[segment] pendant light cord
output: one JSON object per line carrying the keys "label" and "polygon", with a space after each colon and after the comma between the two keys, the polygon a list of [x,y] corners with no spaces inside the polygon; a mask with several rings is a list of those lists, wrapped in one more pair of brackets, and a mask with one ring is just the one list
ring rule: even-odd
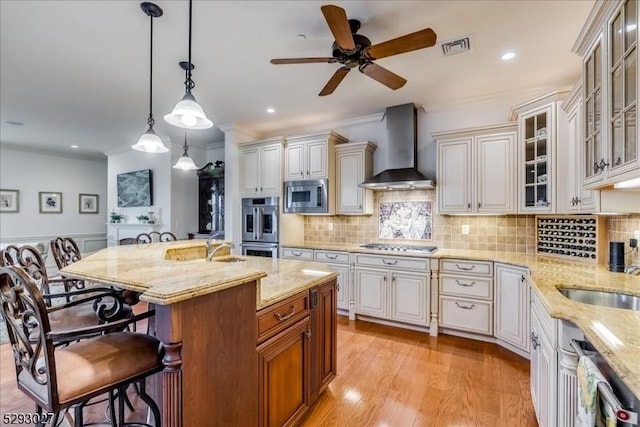
{"label": "pendant light cord", "polygon": [[187,94],[191,94],[191,90],[196,86],[192,79],[191,71],[193,67],[191,61],[191,55],[192,33],[192,0],[189,0],[189,26],[188,49],[188,64],[186,72],[186,77],[185,86]]}
{"label": "pendant light cord", "polygon": [[152,96],[153,90],[152,92],[153,72],[153,16],[154,15],[150,14],[150,56],[149,89],[149,117],[147,123],[151,129],[155,123],[152,112]]}

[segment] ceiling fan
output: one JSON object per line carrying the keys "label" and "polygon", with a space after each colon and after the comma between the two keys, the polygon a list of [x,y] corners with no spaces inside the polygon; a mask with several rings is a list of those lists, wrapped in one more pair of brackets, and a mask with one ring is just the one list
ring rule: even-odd
{"label": "ceiling fan", "polygon": [[344,64],[334,74],[318,95],[325,96],[333,93],[352,68],[358,67],[359,71],[390,88],[396,90],[404,86],[407,81],[400,76],[373,62],[378,59],[425,48],[430,47],[436,44],[436,34],[432,29],[428,28],[371,46],[371,41],[366,37],[357,33],[361,26],[360,21],[353,19],[348,20],[344,9],[334,5],[323,5],[321,10],[333,35],[335,40],[332,46],[332,57],[290,58],[271,59],[271,64],[336,63]]}

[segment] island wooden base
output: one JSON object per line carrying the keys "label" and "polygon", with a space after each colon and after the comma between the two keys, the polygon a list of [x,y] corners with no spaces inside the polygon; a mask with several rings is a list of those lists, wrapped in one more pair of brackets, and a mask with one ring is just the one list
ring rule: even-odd
{"label": "island wooden base", "polygon": [[163,426],[170,427],[193,426],[254,426],[258,424],[257,401],[258,377],[255,343],[257,339],[256,316],[256,281],[225,290],[171,305],[156,305],[155,329],[157,337],[163,342],[165,353],[163,360],[165,367],[157,388],[157,401],[162,410]]}

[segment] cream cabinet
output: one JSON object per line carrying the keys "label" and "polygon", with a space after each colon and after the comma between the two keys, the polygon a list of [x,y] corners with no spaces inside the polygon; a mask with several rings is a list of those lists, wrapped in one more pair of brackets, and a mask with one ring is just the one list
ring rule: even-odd
{"label": "cream cabinet", "polygon": [[337,196],[336,213],[348,215],[351,214],[373,214],[373,190],[361,188],[359,185],[373,175],[373,154],[377,146],[370,142],[349,142],[351,143],[338,145],[335,149],[336,164]]}
{"label": "cream cabinet", "polygon": [[314,250],[314,260],[325,263],[339,274],[337,280],[337,307],[340,312],[344,313],[349,311],[352,291],[351,290],[351,272],[350,255],[348,252],[340,251],[318,250]]}
{"label": "cream cabinet", "polygon": [[493,331],[493,263],[484,261],[472,261],[453,259],[442,259],[440,263],[439,286],[439,326],[442,328],[477,334],[492,335]]}
{"label": "cream cabinet", "polygon": [[526,276],[529,270],[521,268],[495,263],[495,311],[494,315],[495,337],[509,347],[515,347],[519,354],[529,353],[530,329],[530,291]]}
{"label": "cream cabinet", "polygon": [[355,275],[355,294],[356,314],[374,317],[423,327],[427,327],[430,313],[430,301],[428,260],[416,258],[372,255],[356,254]]}
{"label": "cream cabinet", "polygon": [[288,137],[285,152],[285,180],[289,181],[317,179],[331,179],[335,177],[334,149],[336,144],[340,144],[348,142],[348,140],[335,132],[327,132],[327,133],[311,135],[303,135]]}
{"label": "cream cabinet", "polygon": [[583,91],[584,109],[582,113],[583,125],[582,142],[583,146],[584,184],[590,188],[600,188],[632,179],[640,178],[640,139],[637,132],[639,121],[637,110],[637,102],[640,83],[638,71],[638,0],[617,0],[596,3],[593,10],[572,50],[583,58]]}
{"label": "cream cabinet", "polygon": [[556,149],[557,141],[565,142],[567,133],[566,116],[559,104],[566,98],[568,92],[553,92],[513,107],[509,118],[518,120],[519,137],[518,156],[518,191],[518,212],[540,212],[553,213],[557,211],[556,202]]}
{"label": "cream cabinet", "polygon": [[432,134],[438,145],[438,204],[440,213],[465,214],[499,214],[514,213],[516,209],[515,186],[514,182],[516,153],[516,127],[512,124],[437,133]]}
{"label": "cream cabinet", "polygon": [[280,138],[277,142],[271,141],[255,143],[244,146],[240,149],[241,177],[241,191],[243,197],[268,196],[280,196],[282,192],[282,141]]}

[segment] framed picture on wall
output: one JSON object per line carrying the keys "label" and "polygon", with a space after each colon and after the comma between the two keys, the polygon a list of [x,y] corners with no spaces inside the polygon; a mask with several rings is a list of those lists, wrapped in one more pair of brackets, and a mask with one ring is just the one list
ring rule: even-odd
{"label": "framed picture on wall", "polygon": [[62,192],[39,192],[39,207],[40,213],[62,213]]}
{"label": "framed picture on wall", "polygon": [[99,196],[96,194],[79,194],[79,213],[82,214],[88,213],[93,214],[97,214],[99,211],[98,204]]}
{"label": "framed picture on wall", "polygon": [[4,189],[0,189],[0,212],[18,212],[19,206],[18,201],[19,190]]}

